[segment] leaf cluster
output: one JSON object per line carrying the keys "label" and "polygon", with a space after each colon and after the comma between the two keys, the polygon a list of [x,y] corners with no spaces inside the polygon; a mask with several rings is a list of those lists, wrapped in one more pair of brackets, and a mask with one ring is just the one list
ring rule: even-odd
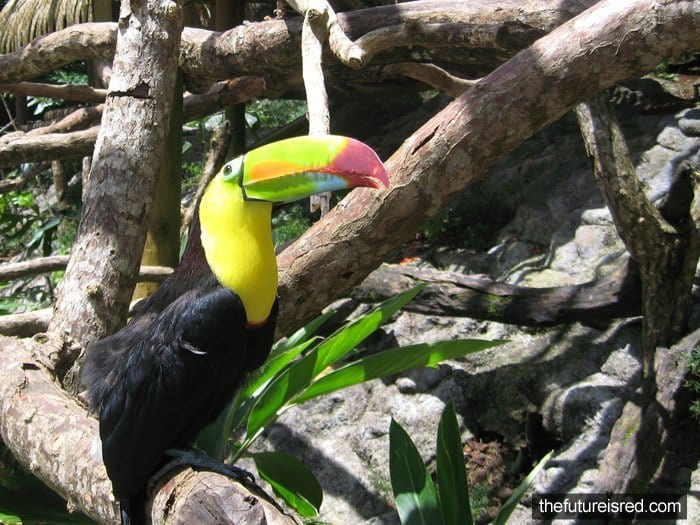
{"label": "leaf cluster", "polygon": [[[474,519],[469,498],[469,490],[459,428],[451,401],[444,409],[438,427],[436,448],[437,488],[415,445],[406,431],[393,418],[390,427],[390,467],[392,488],[399,517],[403,525],[473,525]],[[551,451],[531,471],[502,506],[491,525],[505,525],[508,519],[538,473],[551,456]]]}
{"label": "leaf cluster", "polygon": [[[333,312],[323,314],[291,336],[277,344],[267,362],[238,394],[216,423],[203,431],[197,443],[214,457],[221,460],[229,452],[233,463],[244,455],[252,457],[262,478],[269,482],[275,492],[305,518],[316,517],[322,501],[322,488],[311,471],[291,455],[280,452],[249,452],[250,448],[263,431],[288,409],[321,396],[370,380],[389,376],[420,366],[436,366],[439,362],[500,345],[501,341],[461,340],[419,344],[387,350],[355,359],[347,359],[354,349],[423,289],[421,285],[382,303],[356,319],[346,324],[325,339],[315,336],[319,328],[332,316]],[[231,435],[240,435],[240,439],[228,450],[226,445]]]}

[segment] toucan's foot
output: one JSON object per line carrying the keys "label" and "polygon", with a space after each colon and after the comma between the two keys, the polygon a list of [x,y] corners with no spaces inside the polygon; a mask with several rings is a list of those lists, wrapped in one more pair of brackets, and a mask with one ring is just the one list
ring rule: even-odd
{"label": "toucan's foot", "polygon": [[195,470],[201,470],[215,472],[239,482],[244,485],[255,484],[255,478],[251,473],[244,469],[230,465],[226,465],[211,458],[203,451],[194,447],[183,449],[168,449],[164,453],[171,458],[149,479],[149,491],[150,493],[157,483],[173,471],[181,467],[190,467]]}

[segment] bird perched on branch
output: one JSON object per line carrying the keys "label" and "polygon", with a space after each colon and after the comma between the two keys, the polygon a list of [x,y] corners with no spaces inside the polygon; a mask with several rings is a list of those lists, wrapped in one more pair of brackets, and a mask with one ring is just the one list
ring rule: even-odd
{"label": "bird perched on branch", "polygon": [[91,409],[99,413],[103,459],[116,497],[120,503],[122,523],[144,523],[148,479],[166,462],[166,451],[191,444],[201,429],[224,409],[248,373],[261,366],[271,350],[277,315],[277,268],[271,232],[271,203],[297,200],[316,193],[358,186],[374,187],[389,186],[385,168],[372,149],[357,140],[336,136],[305,136],[269,144],[228,162],[208,185],[199,205],[180,265],[121,331],[88,346],[82,377]]}

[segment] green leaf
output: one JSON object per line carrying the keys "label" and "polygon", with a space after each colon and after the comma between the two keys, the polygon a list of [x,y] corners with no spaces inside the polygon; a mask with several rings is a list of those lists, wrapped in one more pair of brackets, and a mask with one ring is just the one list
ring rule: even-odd
{"label": "green leaf", "polygon": [[318,346],[318,357],[314,369],[314,377],[346,355],[349,351],[353,349],[406,304],[422,291],[426,284],[423,283],[407,291],[383,302],[367,313],[340,329]]}
{"label": "green leaf", "polygon": [[503,341],[470,340],[445,341],[434,343],[424,343],[385,351],[357,360],[322,377],[315,382],[293,401],[298,404],[313,398],[370,380],[387,376],[421,366],[434,366],[445,360],[451,359],[500,345]]}
{"label": "green leaf", "polygon": [[278,374],[268,385],[254,404],[249,416],[246,431],[246,438],[236,454],[242,454],[256,436],[283,411],[294,403],[294,399],[320,374],[329,366],[344,356],[374,331],[421,291],[426,285],[422,284],[382,303],[366,314],[340,329],[306,355]]}
{"label": "green leaf", "polygon": [[272,350],[273,356],[296,346],[304,342],[316,333],[317,330],[329,319],[336,313],[335,310],[331,310],[318,316],[297,331],[286,339],[276,344]]}
{"label": "green leaf", "polygon": [[305,465],[289,454],[282,452],[273,451],[253,454],[253,458],[260,476],[270,484],[277,495],[283,498],[288,505],[293,508],[302,516],[306,518],[313,518],[317,516],[323,497],[322,488],[314,475]]}
{"label": "green leaf", "polygon": [[436,454],[438,491],[440,504],[445,525],[472,525],[473,521],[469,501],[469,497],[465,463],[460,432],[452,402],[449,402],[443,411],[438,428]]}
{"label": "green leaf", "polygon": [[7,514],[0,511],[0,522],[4,525],[22,525],[22,520],[19,516],[11,514]]}
{"label": "green leaf", "polygon": [[[302,358],[280,373],[268,386],[255,403],[249,415],[246,430],[246,439],[238,453],[242,453],[263,428],[273,421],[293,397],[305,388],[311,381],[314,368],[314,361]],[[309,354],[316,356],[316,349]]]}
{"label": "green leaf", "polygon": [[535,477],[544,466],[548,462],[554,452],[551,451],[543,457],[520,484],[511,495],[507,501],[503,504],[491,525],[506,525],[508,519],[516,507],[531,484]]}
{"label": "green leaf", "polygon": [[442,519],[439,508],[436,490],[420,455],[408,434],[393,418],[390,427],[390,472],[392,488],[397,509],[402,525],[442,525]]}

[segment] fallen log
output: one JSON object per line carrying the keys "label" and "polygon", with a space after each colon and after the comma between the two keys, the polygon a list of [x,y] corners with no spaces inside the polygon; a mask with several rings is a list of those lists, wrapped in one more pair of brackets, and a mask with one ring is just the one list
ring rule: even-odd
{"label": "fallen log", "polygon": [[439,316],[458,316],[518,325],[539,327],[574,322],[604,322],[614,318],[637,316],[641,314],[641,287],[637,266],[628,258],[620,268],[602,279],[578,285],[543,288],[516,286],[479,277],[413,266],[383,265],[372,273],[352,293],[352,298],[360,302],[377,302],[391,297],[423,282],[428,284],[418,296],[406,306],[404,310]]}

